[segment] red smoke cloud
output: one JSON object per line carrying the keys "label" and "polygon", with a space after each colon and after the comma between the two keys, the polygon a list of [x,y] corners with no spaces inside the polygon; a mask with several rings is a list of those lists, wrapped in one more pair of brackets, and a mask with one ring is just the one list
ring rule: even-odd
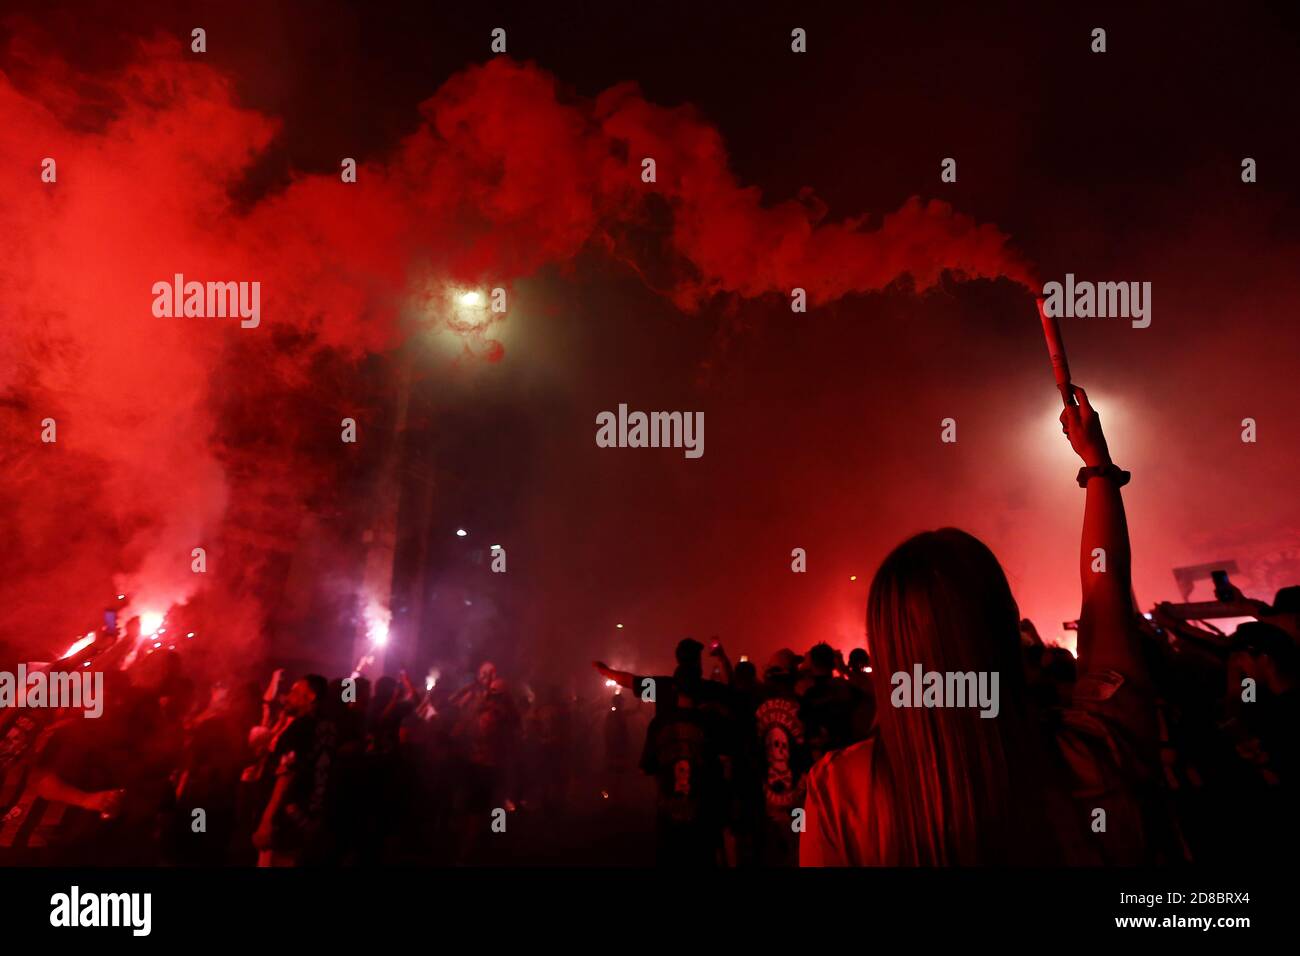
{"label": "red smoke cloud", "polygon": [[[286,189],[242,208],[229,197],[276,133],[277,121],[237,105],[230,80],[169,41],[144,44],[131,67],[91,86],[56,62],[40,63],[40,84],[20,90],[0,74],[0,218],[6,233],[0,276],[0,485],[8,547],[0,563],[0,602],[10,616],[12,637],[25,653],[38,657],[87,629],[111,586],[132,593],[136,611],[187,601],[203,583],[235,595],[252,594],[256,569],[234,566],[231,536],[256,540],[262,516],[307,511],[313,494],[335,481],[339,409],[323,398],[314,425],[280,413],[277,396],[321,394],[320,368],[391,350],[415,329],[456,323],[447,306],[449,288],[506,286],[546,265],[567,263],[593,243],[645,274],[682,309],[692,312],[717,293],[752,297],[804,287],[813,306],[852,292],[877,290],[906,275],[924,289],[945,271],[1028,282],[1028,271],[997,230],[955,213],[946,203],[911,200],[872,226],[865,217],[828,224],[815,201],[788,200],[771,205],[734,179],[720,133],[690,109],[656,107],[630,86],[615,86],[591,102],[574,98],[544,71],[502,58],[463,71],[422,105],[424,123],[382,160],[361,162],[356,185],[332,175],[298,175]],[[199,281],[260,281],[262,325],[247,330],[231,319],[154,318],[151,286],[178,273]],[[492,323],[464,333],[467,353],[499,359]],[[254,634],[265,612],[251,598],[229,617]],[[637,228],[657,233],[659,269],[627,235]],[[250,414],[274,435],[252,443],[232,422]],[[206,578],[191,572],[191,548],[208,546],[213,567]],[[641,182],[644,157],[656,160],[658,182]],[[57,443],[39,441],[45,418],[56,420]],[[57,162],[57,183],[40,181],[44,158]]]}

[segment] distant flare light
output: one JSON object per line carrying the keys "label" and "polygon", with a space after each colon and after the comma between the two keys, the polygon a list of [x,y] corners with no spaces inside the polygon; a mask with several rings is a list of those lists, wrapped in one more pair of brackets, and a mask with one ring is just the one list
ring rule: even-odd
{"label": "distant flare light", "polygon": [[367,636],[374,647],[383,648],[388,642],[391,618],[391,612],[374,601],[370,601],[367,605],[364,612]]}
{"label": "distant flare light", "polygon": [[79,639],[75,642],[60,656],[60,660],[71,657],[81,650],[93,643],[95,639],[95,632],[89,632],[83,637]]}
{"label": "distant flare light", "polygon": [[467,536],[467,531],[462,528],[458,528],[455,533],[457,537],[463,537]]}
{"label": "distant flare light", "polygon": [[163,624],[165,618],[164,614],[157,612],[144,612],[140,616],[141,633],[147,636],[155,634]]}

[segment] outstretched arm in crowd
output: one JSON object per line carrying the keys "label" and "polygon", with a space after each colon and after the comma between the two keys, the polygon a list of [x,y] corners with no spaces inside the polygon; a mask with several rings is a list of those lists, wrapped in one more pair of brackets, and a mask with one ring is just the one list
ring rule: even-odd
{"label": "outstretched arm in crowd", "polygon": [[604,662],[596,661],[592,665],[608,680],[613,680],[624,688],[633,689],[636,681],[636,675],[623,671],[616,670],[607,666]]}
{"label": "outstretched arm in crowd", "polygon": [[84,791],[67,783],[53,771],[45,770],[37,770],[37,778],[33,784],[33,791],[35,795],[50,801],[63,803],[100,813],[112,813],[119,801],[119,794],[114,790],[96,791]]}
{"label": "outstretched arm in crowd", "polygon": [[[1130,543],[1119,480],[1113,475],[1095,474],[1087,479],[1085,508],[1080,555],[1082,606],[1078,631],[1078,656],[1081,672],[1115,671],[1131,682],[1145,682],[1145,669],[1139,649],[1132,592]],[[1078,406],[1067,406],[1060,419],[1071,445],[1089,469],[1103,469],[1113,464],[1099,418],[1082,387],[1072,387]]]}
{"label": "outstretched arm in crowd", "polygon": [[272,723],[271,716],[274,703],[278,695],[284,671],[282,668],[274,670],[263,697],[260,726],[269,727]]}

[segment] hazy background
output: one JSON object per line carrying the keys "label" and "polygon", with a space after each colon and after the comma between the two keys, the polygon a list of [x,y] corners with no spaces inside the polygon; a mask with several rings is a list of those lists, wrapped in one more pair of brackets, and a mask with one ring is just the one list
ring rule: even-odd
{"label": "hazy background", "polygon": [[[1280,4],[1177,12],[1100,6],[1084,12],[811,8],[803,5],[658,4],[633,13],[585,3],[528,11],[338,4],[15,4],[5,4],[0,83],[0,522],[8,543],[0,568],[7,644],[42,660],[93,625],[114,591],[129,591],[136,611],[186,600],[223,658],[283,657],[346,666],[359,620],[368,530],[399,506],[395,656],[415,669],[494,656],[506,671],[563,675],[595,655],[623,667],[665,668],[680,635],[720,636],[734,654],[860,642],[867,582],[888,549],[914,531],[953,524],[984,538],[1003,561],[1023,611],[1051,641],[1078,611],[1077,552],[1082,503],[1030,294],[1017,278],[1153,282],[1153,323],[1063,319],[1072,370],[1102,414],[1115,459],[1135,475],[1127,492],[1139,600],[1177,599],[1172,567],[1236,558],[1246,592],[1264,598],[1300,579],[1299,427],[1291,409],[1300,354],[1297,204],[1297,18]],[[180,270],[192,278],[262,280],[263,327],[151,317],[149,285]],[[638,410],[705,411],[705,454],[595,447],[595,414],[623,402]],[[499,285],[509,289],[508,315],[466,334],[449,316],[449,295]],[[412,379],[394,503],[381,482],[404,374]],[[488,56],[489,31],[508,29],[510,63]],[[497,542],[508,550],[508,574],[490,574],[485,550]],[[209,547],[210,574],[189,573],[189,548]],[[659,159],[657,187],[639,183],[639,156]],[[356,416],[363,440],[342,446],[338,421]],[[39,183],[41,157],[59,158],[59,184]],[[788,311],[791,286],[809,288],[809,313]],[[342,156],[361,163],[356,187],[338,182]],[[46,414],[60,422],[57,447],[37,441]],[[808,54],[789,52],[791,27],[808,29]],[[1091,27],[1108,29],[1108,53],[1089,53]],[[207,29],[208,54],[189,53],[191,27]],[[1240,182],[1242,157],[1259,161],[1259,183]],[[939,443],[942,418],[958,420],[958,443]],[[808,573],[790,573],[791,548],[807,549]],[[939,182],[945,156],[958,159],[958,183]],[[1258,444],[1239,441],[1246,416],[1258,420]]]}

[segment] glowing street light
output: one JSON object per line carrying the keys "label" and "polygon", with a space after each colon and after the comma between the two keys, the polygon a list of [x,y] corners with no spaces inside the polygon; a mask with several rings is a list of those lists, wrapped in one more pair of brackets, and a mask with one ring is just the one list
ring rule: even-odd
{"label": "glowing street light", "polygon": [[463,537],[467,536],[467,531],[462,528],[458,528],[455,533],[457,537]]}

